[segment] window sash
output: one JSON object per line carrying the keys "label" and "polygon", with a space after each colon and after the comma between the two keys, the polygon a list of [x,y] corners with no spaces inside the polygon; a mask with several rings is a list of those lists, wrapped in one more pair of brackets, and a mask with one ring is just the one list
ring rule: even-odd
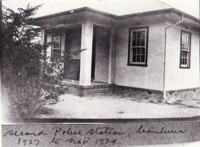
{"label": "window sash", "polygon": [[54,61],[58,61],[59,58],[60,60],[61,54],[61,35],[56,35],[52,36],[52,44],[53,42],[52,47],[51,60]]}
{"label": "window sash", "polygon": [[147,46],[147,28],[143,28],[141,29],[136,29],[130,30],[130,38],[129,55],[129,64],[145,65],[146,63],[146,56],[147,52],[146,54]]}
{"label": "window sash", "polygon": [[145,48],[143,47],[133,47],[131,51],[132,58],[131,62],[141,64],[145,63],[145,56],[146,52],[145,54]]}
{"label": "window sash", "polygon": [[186,32],[182,32],[181,35],[181,44],[180,59],[180,67],[182,67],[189,68],[190,66],[190,56],[191,52],[190,54],[191,50],[191,34]]}
{"label": "window sash", "polygon": [[188,64],[189,60],[189,52],[185,51],[181,51],[181,64],[182,66],[187,67],[189,63]]}

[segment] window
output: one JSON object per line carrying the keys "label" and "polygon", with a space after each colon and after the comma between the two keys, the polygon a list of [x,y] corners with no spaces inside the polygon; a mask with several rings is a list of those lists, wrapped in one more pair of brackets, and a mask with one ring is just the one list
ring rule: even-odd
{"label": "window", "polygon": [[57,36],[52,36],[52,47],[51,60],[54,61],[58,61],[60,59],[61,53],[61,36],[59,35],[55,35]]}
{"label": "window", "polygon": [[180,67],[183,68],[190,68],[190,59],[191,45],[190,46],[191,40],[191,34],[184,31],[182,31],[181,34],[181,43],[180,58]]}
{"label": "window", "polygon": [[145,66],[147,66],[147,54],[148,38],[148,27],[144,27],[142,28],[131,28],[129,32],[129,46],[128,61],[128,65]]}

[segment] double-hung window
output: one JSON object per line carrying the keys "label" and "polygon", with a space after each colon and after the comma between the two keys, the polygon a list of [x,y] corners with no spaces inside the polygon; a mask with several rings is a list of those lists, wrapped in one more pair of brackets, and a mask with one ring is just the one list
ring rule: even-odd
{"label": "double-hung window", "polygon": [[183,68],[190,68],[190,62],[191,46],[191,34],[184,31],[182,31],[181,34],[181,43],[180,58],[180,67]]}
{"label": "double-hung window", "polygon": [[145,66],[147,66],[147,55],[148,39],[148,27],[143,27],[141,28],[131,28],[129,31],[129,44],[128,61],[128,65]]}
{"label": "double-hung window", "polygon": [[60,59],[61,53],[61,35],[55,35],[53,36],[52,37],[52,45],[51,60],[54,61],[58,61]]}

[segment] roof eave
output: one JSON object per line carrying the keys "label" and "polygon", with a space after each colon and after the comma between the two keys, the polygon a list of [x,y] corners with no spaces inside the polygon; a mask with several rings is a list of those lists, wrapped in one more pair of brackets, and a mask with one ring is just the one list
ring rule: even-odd
{"label": "roof eave", "polygon": [[110,13],[109,13],[101,11],[88,7],[83,7],[79,8],[73,9],[67,11],[56,13],[48,15],[37,17],[33,19],[37,21],[38,20],[46,19],[54,17],[57,17],[65,15],[69,15],[74,13],[86,11],[86,10],[91,11],[93,12],[102,14],[107,16],[114,17],[114,18],[118,16]]}
{"label": "roof eave", "polygon": [[62,16],[65,15],[71,15],[71,14],[85,11],[89,11],[92,12],[97,13],[111,17],[116,20],[124,19],[137,16],[146,15],[148,15],[162,13],[168,12],[169,14],[170,12],[175,13],[179,15],[183,15],[183,16],[196,22],[199,23],[200,21],[199,19],[193,16],[179,10],[174,8],[170,8],[157,10],[150,11],[138,13],[123,15],[120,16],[116,15],[101,11],[91,8],[87,7],[81,7],[83,8],[79,8],[66,11],[58,13],[48,15],[35,18],[34,17],[34,21],[38,21],[51,18],[56,17]]}

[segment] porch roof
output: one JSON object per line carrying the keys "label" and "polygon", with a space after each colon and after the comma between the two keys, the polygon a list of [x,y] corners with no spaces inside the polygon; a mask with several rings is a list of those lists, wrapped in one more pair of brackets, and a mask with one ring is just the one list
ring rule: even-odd
{"label": "porch roof", "polygon": [[159,23],[172,22],[172,23],[176,22],[181,19],[182,15],[185,19],[185,24],[186,24],[193,27],[199,27],[199,19],[186,13],[172,7],[158,0],[135,0],[133,1],[123,0],[123,3],[118,4],[118,3],[107,4],[107,5],[103,7],[101,5],[100,7],[96,6],[83,7],[69,10],[61,12],[43,16],[35,18],[34,21],[35,19],[34,25],[43,26],[63,27],[63,25],[80,24],[86,22],[90,22],[100,24],[107,26],[110,26],[124,24],[128,22],[130,20],[135,20],[134,18],[142,17],[147,18],[144,16],[157,16],[155,20],[155,22]]}
{"label": "porch roof", "polygon": [[149,17],[154,16],[156,20],[151,20],[159,23],[171,22],[174,23],[180,20],[182,15],[185,19],[184,20],[184,24],[191,26],[194,28],[199,28],[199,19],[188,14],[178,10],[174,8],[170,8],[158,10],[149,11],[147,12],[137,13],[119,16],[105,12],[104,12],[87,7],[82,7],[84,8],[80,8],[53,14],[40,17],[34,19],[34,25],[42,26],[55,27],[63,27],[72,25],[77,24],[81,24],[85,22],[91,22],[95,24],[95,23],[107,26],[115,26],[113,25],[119,26],[128,23],[132,20],[131,24],[132,23],[136,20],[140,19],[140,17],[142,21],[147,19],[149,19],[145,17]]}

